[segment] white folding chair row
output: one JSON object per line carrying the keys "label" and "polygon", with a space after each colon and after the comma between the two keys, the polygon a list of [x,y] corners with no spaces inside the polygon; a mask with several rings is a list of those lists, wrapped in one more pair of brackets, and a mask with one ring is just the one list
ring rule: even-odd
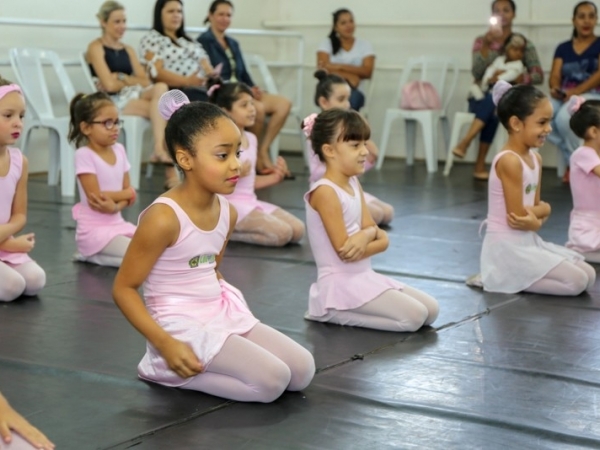
{"label": "white folding chair row", "polygon": [[[385,115],[377,165],[377,169],[381,169],[388,143],[392,122],[397,119],[403,118],[406,126],[406,157],[408,166],[414,164],[416,129],[417,122],[422,126],[426,163],[428,172],[436,172],[438,161],[438,125],[441,121],[446,147],[450,137],[450,133],[446,110],[451,99],[458,80],[458,64],[454,58],[442,56],[423,56],[409,59],[401,75],[395,100],[395,107],[387,109]],[[418,80],[431,83],[435,88],[441,100],[441,110],[408,110],[399,108],[402,97],[402,88],[410,81],[413,71],[419,72]]]}
{"label": "white folding chair row", "polygon": [[26,101],[28,109],[25,121],[21,146],[23,152],[26,156],[29,150],[30,133],[35,128],[46,128],[50,130],[49,151],[48,185],[57,185],[60,176],[62,196],[71,197],[75,196],[75,181],[74,150],[68,141],[69,116],[57,116],[53,109],[43,66],[50,64],[58,78],[67,104],[72,99],[75,93],[72,83],[61,61],[55,52],[32,48],[12,48],[9,52],[10,63],[17,82],[22,88]]}
{"label": "white folding chair row", "polygon": [[[140,116],[126,115],[119,116],[123,121],[123,126],[121,129],[125,136],[125,140],[124,144],[129,162],[131,166],[130,175],[130,183],[135,189],[139,189],[143,149],[143,140],[145,132],[149,129],[151,125],[149,120]],[[92,76],[89,65],[86,59],[86,51],[80,54],[80,64],[88,84],[89,92],[95,92],[97,89]],[[152,174],[152,165],[148,163],[147,172],[149,178]]]}
{"label": "white folding chair row", "polygon": [[[255,68],[260,75],[264,83],[267,92],[271,94],[278,95],[279,91],[276,83],[266,62],[262,56],[257,54],[245,53],[243,56],[245,64],[248,69]],[[293,102],[290,113],[298,122],[298,131],[293,133],[299,137],[303,149],[305,140],[300,125],[303,119],[301,116],[301,105],[297,102]],[[280,136],[278,135],[273,141],[269,149],[270,156],[273,161],[275,161],[279,154]]]}

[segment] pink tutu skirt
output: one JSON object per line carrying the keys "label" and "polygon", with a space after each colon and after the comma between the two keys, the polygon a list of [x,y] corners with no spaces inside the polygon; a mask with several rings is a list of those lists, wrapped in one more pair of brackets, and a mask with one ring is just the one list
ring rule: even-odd
{"label": "pink tutu skirt", "polygon": [[[204,367],[208,367],[213,359],[220,351],[229,336],[247,334],[259,321],[251,313],[241,292],[223,280],[218,280],[222,290],[220,298],[194,301],[174,298],[146,299],[146,305],[151,315],[162,328],[173,337],[189,345]],[[186,379],[180,377],[168,367],[167,362],[158,351],[148,342],[146,352],[138,367],[138,375],[143,379],[172,387],[180,387],[190,382],[192,378]]]}
{"label": "pink tutu skirt", "polygon": [[581,253],[595,252],[600,250],[600,211],[582,211],[575,210],[571,211],[568,241],[565,246]]}
{"label": "pink tutu skirt", "polygon": [[[13,266],[17,266],[29,262],[33,261],[28,255],[27,253],[17,253],[7,252],[0,250],[0,261],[7,263]],[[12,237],[8,239],[15,239]]]}

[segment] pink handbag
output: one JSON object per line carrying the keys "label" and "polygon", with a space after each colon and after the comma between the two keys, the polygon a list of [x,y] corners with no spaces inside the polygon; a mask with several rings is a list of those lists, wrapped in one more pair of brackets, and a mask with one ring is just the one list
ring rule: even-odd
{"label": "pink handbag", "polygon": [[441,100],[435,88],[431,83],[422,81],[411,81],[402,88],[402,95],[400,103],[400,108],[410,110],[437,110],[441,109]]}

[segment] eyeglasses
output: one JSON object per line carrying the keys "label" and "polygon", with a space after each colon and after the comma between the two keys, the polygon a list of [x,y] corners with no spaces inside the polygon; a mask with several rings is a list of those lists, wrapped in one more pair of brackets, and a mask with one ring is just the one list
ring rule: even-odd
{"label": "eyeglasses", "polygon": [[119,128],[123,126],[123,120],[119,119],[116,120],[112,119],[108,119],[104,121],[93,121],[88,123],[93,124],[102,124],[108,130],[112,130],[115,126],[119,127]]}

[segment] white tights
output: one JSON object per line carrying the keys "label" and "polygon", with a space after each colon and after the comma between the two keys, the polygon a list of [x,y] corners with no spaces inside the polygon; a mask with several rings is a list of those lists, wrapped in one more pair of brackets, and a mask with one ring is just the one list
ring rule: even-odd
{"label": "white tights", "polygon": [[600,251],[594,251],[592,252],[580,252],[584,257],[586,262],[596,263],[600,264]]}
{"label": "white tights", "polygon": [[98,253],[82,259],[87,262],[103,266],[120,267],[121,263],[129,245],[131,238],[124,236],[116,236]]}
{"label": "white tights", "polygon": [[304,223],[290,213],[279,208],[270,214],[268,214],[256,209],[236,224],[234,231],[231,236],[230,240],[271,247],[280,247],[290,243],[296,243],[300,241],[304,234],[305,228]]}
{"label": "white tights", "polygon": [[43,269],[36,263],[32,261],[19,265],[14,266],[0,261],[0,301],[8,302],[17,298],[22,295],[31,296],[35,296],[44,286],[46,282],[46,275]]}
{"label": "white tights", "polygon": [[373,199],[368,202],[367,206],[372,217],[374,221],[377,225],[388,225],[393,220],[394,214],[394,210],[393,206],[387,203],[381,201],[377,199]]}
{"label": "white tights", "polygon": [[594,268],[588,264],[582,261],[575,263],[568,261],[564,261],[547,273],[545,277],[532,284],[529,288],[525,289],[525,292],[562,296],[576,296],[587,290],[591,289],[595,282],[596,278],[596,272]]}
{"label": "white tights", "polygon": [[360,307],[349,310],[330,310],[326,316],[317,318],[307,315],[308,319],[350,326],[355,326],[397,332],[413,332],[425,325],[429,325],[435,321],[439,312],[438,300],[419,290],[406,285],[402,291],[391,289],[385,291],[379,296]]}
{"label": "white tights", "polygon": [[315,362],[310,352],[287,336],[266,325],[259,323],[251,331],[244,335],[232,335],[226,341],[221,350],[208,366],[205,372],[192,378],[190,382],[181,387],[185,389],[195,390],[236,401],[269,403],[278,398],[285,390],[298,391],[308,386],[315,373]]}

